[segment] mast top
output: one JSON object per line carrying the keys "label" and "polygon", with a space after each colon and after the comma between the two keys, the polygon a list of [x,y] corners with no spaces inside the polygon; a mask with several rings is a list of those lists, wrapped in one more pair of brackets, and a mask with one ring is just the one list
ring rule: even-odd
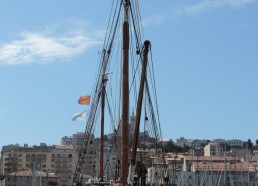
{"label": "mast top", "polygon": [[128,12],[130,0],[123,0],[124,8],[124,22],[128,22],[129,18],[129,13]]}

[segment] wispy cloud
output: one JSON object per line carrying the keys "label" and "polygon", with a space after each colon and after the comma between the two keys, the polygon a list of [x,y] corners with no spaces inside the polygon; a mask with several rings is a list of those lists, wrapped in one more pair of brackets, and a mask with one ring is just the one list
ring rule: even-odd
{"label": "wispy cloud", "polygon": [[150,17],[144,20],[143,21],[143,25],[146,26],[155,25],[159,24],[163,21],[165,20],[165,16],[161,15],[157,15]]}
{"label": "wispy cloud", "polygon": [[27,32],[19,34],[19,39],[12,40],[8,43],[5,43],[0,46],[0,64],[13,65],[33,63],[49,63],[59,59],[70,59],[73,57],[83,53],[90,47],[98,43],[98,38],[95,37],[94,34],[82,32],[82,29],[77,29],[64,33],[59,34],[55,32],[55,29],[47,29],[41,33],[37,32]]}
{"label": "wispy cloud", "polygon": [[216,9],[224,7],[239,8],[243,7],[249,4],[254,2],[256,0],[203,0],[198,4],[190,6],[185,7],[183,10],[180,11],[190,14],[198,13],[207,11],[212,9]]}
{"label": "wispy cloud", "polygon": [[170,14],[160,14],[147,18],[143,20],[143,24],[144,26],[157,25],[167,20],[167,19],[176,18],[185,15],[192,15],[206,12],[212,10],[214,10],[222,8],[235,8],[233,9],[243,8],[251,4],[256,2],[258,0],[199,0],[193,2],[195,3],[182,5],[181,6],[177,4],[177,7],[173,7],[171,12]]}

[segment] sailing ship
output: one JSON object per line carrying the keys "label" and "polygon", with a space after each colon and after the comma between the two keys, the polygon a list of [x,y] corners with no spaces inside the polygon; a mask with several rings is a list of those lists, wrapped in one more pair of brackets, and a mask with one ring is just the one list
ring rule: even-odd
{"label": "sailing ship", "polygon": [[[92,92],[92,100],[87,119],[84,139],[84,143],[81,149],[73,179],[73,185],[82,185],[86,184],[83,178],[87,157],[91,152],[92,138],[97,126],[100,122],[99,156],[97,182],[95,178],[90,179],[90,184],[107,185],[132,185],[137,184],[146,185],[146,177],[147,171],[143,161],[138,161],[139,157],[139,134],[142,129],[148,138],[153,140],[152,146],[160,153],[162,149],[158,141],[161,137],[161,131],[155,84],[154,67],[151,50],[151,42],[147,40],[143,41],[143,29],[138,1],[126,0],[117,0],[112,6],[106,34],[100,58],[100,62],[97,71],[95,81]],[[114,136],[113,141],[116,145],[117,157],[116,175],[112,178],[113,182],[110,183],[104,175],[105,164],[104,159],[104,150],[105,146],[104,141],[104,131],[107,127],[107,119],[113,131]],[[136,112],[132,135],[129,134],[129,110],[136,107]],[[165,166],[163,171],[162,169],[160,178],[165,178]],[[121,25],[122,31],[119,30]],[[161,179],[160,183],[164,183]]]}

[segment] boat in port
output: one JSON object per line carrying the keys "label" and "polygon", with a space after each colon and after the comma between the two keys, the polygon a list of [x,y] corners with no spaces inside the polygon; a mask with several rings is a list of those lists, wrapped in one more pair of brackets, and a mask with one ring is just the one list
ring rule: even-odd
{"label": "boat in port", "polygon": [[[87,116],[86,126],[83,146],[82,146],[73,180],[73,185],[95,184],[100,185],[133,185],[137,184],[146,185],[146,178],[147,172],[146,165],[144,161],[144,154],[148,153],[148,148],[146,144],[150,142],[153,155],[162,156],[162,146],[159,142],[161,135],[161,130],[159,116],[154,68],[154,64],[152,57],[151,42],[148,40],[144,40],[143,27],[139,4],[137,0],[118,0],[113,2],[106,32],[96,74],[96,76],[91,95],[92,100]],[[97,170],[91,180],[85,181],[83,177],[88,158],[91,153],[92,145],[96,142],[93,139],[97,127],[99,130],[98,150],[99,156],[95,166]],[[108,153],[115,153],[115,175],[111,176],[105,176],[106,163],[108,159]],[[165,165],[161,161],[161,166],[165,169],[160,169],[158,182],[162,184],[166,176]],[[105,136],[107,125],[111,126],[112,130],[110,140],[108,145],[105,140]],[[130,115],[129,114],[131,109],[134,114],[135,107],[135,114],[133,123],[129,124]],[[107,146],[111,149],[108,151],[104,150]]]}

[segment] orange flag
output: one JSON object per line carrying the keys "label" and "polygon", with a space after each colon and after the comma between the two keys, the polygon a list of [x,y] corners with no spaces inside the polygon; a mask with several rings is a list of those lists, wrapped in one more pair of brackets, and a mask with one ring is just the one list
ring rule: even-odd
{"label": "orange flag", "polygon": [[78,101],[79,104],[85,105],[89,105],[90,103],[90,96],[81,96]]}

